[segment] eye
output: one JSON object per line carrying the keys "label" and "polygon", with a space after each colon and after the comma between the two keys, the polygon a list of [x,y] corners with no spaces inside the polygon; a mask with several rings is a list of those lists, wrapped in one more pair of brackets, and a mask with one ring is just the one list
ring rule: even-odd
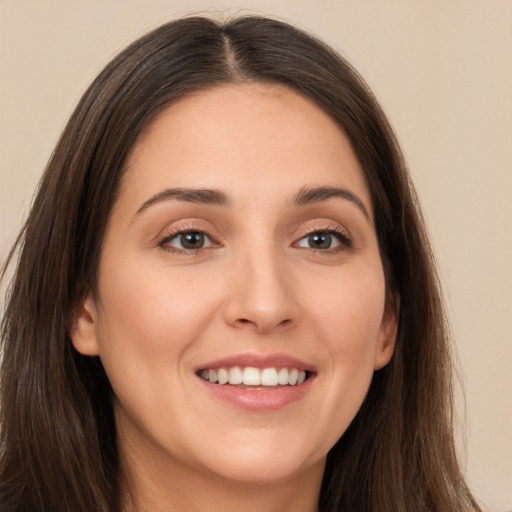
{"label": "eye", "polygon": [[309,234],[298,241],[297,246],[302,248],[306,248],[323,251],[332,251],[344,247],[348,248],[351,247],[351,242],[347,235],[344,234],[335,230],[326,230],[322,231],[316,231]]}
{"label": "eye", "polygon": [[175,249],[179,251],[195,251],[206,248],[211,247],[213,243],[210,237],[203,232],[194,230],[188,230],[171,234],[165,237],[159,244],[162,247],[168,249]]}

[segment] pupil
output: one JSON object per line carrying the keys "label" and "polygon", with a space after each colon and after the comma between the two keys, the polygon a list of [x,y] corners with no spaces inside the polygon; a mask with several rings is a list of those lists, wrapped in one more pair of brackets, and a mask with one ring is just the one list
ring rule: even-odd
{"label": "pupil", "polygon": [[197,249],[203,247],[204,243],[204,234],[197,232],[192,232],[181,235],[181,240],[182,246],[186,249]]}
{"label": "pupil", "polygon": [[312,234],[308,237],[310,245],[315,248],[324,249],[329,249],[331,245],[331,235],[327,233],[315,233],[317,234]]}

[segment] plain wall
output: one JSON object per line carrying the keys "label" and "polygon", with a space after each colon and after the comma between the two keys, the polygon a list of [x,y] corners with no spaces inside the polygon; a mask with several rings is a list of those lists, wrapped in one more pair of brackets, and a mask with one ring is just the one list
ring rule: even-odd
{"label": "plain wall", "polygon": [[300,0],[248,0],[244,2],[195,0],[87,0],[0,0],[0,263],[4,259],[29,206],[35,186],[74,104],[103,65],[122,47],[157,24],[192,11],[259,12],[277,15],[310,29],[346,55],[366,79],[387,111],[402,143],[428,221],[439,262],[463,376],[467,406],[465,413],[459,392],[459,414],[467,426],[467,472],[472,490],[492,510],[512,510],[512,339],[510,321],[512,317],[512,157],[512,0],[432,0],[428,1]]}

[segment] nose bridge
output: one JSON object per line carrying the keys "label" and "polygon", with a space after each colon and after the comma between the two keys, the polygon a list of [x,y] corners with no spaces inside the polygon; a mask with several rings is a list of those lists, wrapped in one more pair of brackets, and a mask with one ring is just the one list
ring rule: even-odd
{"label": "nose bridge", "polygon": [[226,306],[226,320],[232,325],[238,327],[249,326],[260,333],[267,333],[276,328],[292,324],[297,320],[298,306],[293,293],[293,281],[290,268],[287,264],[286,256],[279,250],[274,241],[266,240],[256,244],[248,244],[234,258],[230,291]]}

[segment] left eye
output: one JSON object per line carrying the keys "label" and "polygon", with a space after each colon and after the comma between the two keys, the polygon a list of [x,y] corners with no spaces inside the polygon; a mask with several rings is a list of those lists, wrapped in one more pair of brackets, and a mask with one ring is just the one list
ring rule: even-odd
{"label": "left eye", "polygon": [[301,239],[298,243],[298,247],[314,249],[319,250],[325,250],[334,249],[339,247],[343,244],[340,239],[341,235],[337,233],[326,231],[318,232],[311,233]]}
{"label": "left eye", "polygon": [[197,231],[188,231],[186,232],[181,232],[169,237],[165,240],[164,240],[162,245],[169,246],[177,249],[186,250],[196,250],[212,246],[212,242],[209,236],[204,233]]}

